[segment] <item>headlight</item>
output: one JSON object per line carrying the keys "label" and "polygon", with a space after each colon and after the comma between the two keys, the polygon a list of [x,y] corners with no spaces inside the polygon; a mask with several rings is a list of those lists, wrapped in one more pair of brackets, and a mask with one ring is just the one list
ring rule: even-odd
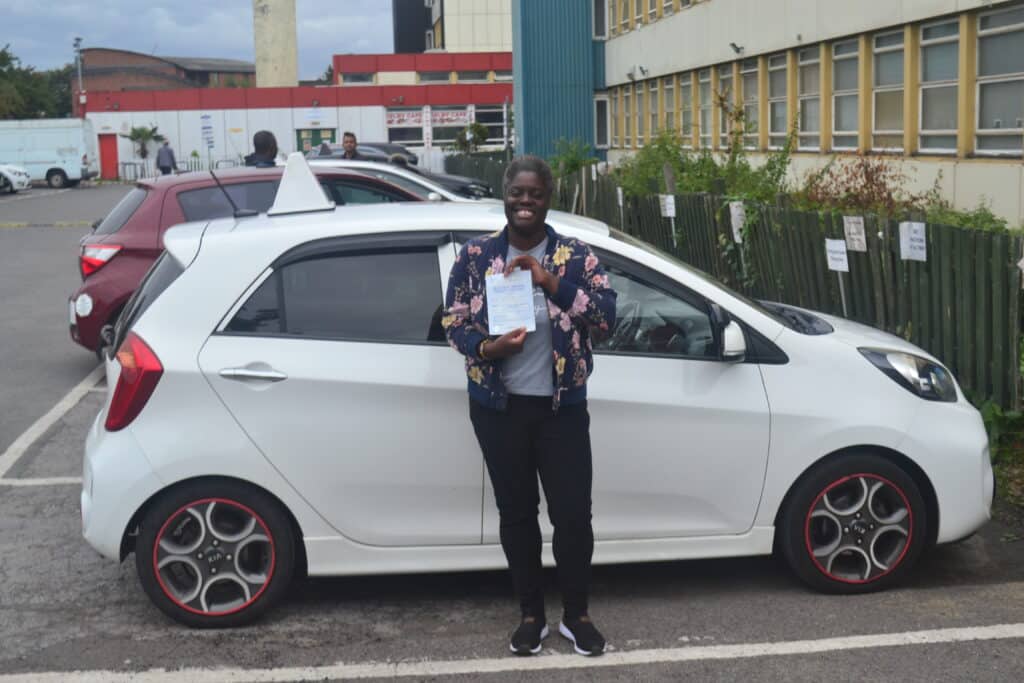
{"label": "headlight", "polygon": [[925,400],[945,402],[957,402],[958,396],[953,376],[944,367],[925,358],[904,352],[873,348],[859,348],[860,352],[876,367],[906,389]]}

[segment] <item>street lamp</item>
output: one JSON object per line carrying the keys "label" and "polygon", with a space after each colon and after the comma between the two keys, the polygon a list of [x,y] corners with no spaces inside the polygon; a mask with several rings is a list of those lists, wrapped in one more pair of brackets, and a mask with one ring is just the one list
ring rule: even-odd
{"label": "street lamp", "polygon": [[75,52],[78,80],[78,93],[79,91],[78,103],[80,107],[85,104],[86,100],[83,88],[82,63],[81,51],[82,39],[81,37],[75,37],[74,40],[73,45]]}

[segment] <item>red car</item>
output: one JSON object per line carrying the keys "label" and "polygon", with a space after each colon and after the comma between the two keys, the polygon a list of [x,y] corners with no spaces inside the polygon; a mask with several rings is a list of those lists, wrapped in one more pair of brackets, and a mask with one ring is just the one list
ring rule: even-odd
{"label": "red car", "polygon": [[[248,167],[217,171],[216,176],[225,189],[219,187],[211,174],[201,172],[164,176],[140,181],[102,221],[97,222],[92,233],[82,238],[79,262],[83,283],[69,298],[70,334],[74,341],[100,355],[103,345],[101,330],[115,322],[122,308],[162,250],[162,237],[167,228],[176,224],[231,216],[234,211],[225,194],[225,190],[238,209],[266,212],[273,203],[284,167],[257,168]],[[338,205],[391,202],[420,201],[418,197],[398,187],[370,176],[343,169],[321,168],[313,170],[328,196]]]}

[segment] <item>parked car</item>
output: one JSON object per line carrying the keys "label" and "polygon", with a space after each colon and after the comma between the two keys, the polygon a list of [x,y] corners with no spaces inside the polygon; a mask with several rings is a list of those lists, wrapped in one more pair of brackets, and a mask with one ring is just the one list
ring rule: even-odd
{"label": "parked car", "polygon": [[[373,142],[369,143],[359,142],[357,148],[358,153],[367,161],[389,162],[392,156],[396,154],[402,155],[409,164],[416,165],[418,161],[418,156],[401,145],[392,143],[381,143]],[[328,155],[321,153],[321,146],[316,146],[307,154],[307,158],[339,158],[344,156],[344,148],[342,143],[327,143],[332,152]]]}
{"label": "parked car", "polygon": [[0,121],[0,157],[11,163],[24,167],[35,181],[45,181],[51,188],[60,188],[77,185],[81,181],[99,175],[98,163],[97,138],[91,122],[87,119],[71,118],[67,119],[37,119]]}
{"label": "parked car", "polygon": [[29,189],[31,186],[31,177],[27,170],[22,167],[10,164],[0,163],[0,192],[4,192],[15,193],[21,190]]}
{"label": "parked car", "polygon": [[[83,283],[69,297],[70,338],[86,348],[99,353],[104,345],[101,331],[112,324],[150,266],[162,250],[162,239],[167,227],[178,223],[232,216],[234,209],[211,174],[197,172],[154,178],[138,182],[119,204],[82,239],[78,261]],[[419,197],[401,188],[353,170],[319,168],[314,170],[328,196],[338,204],[419,201]],[[250,168],[223,169],[216,174],[237,208],[264,213],[273,203],[283,168]]]}
{"label": "parked car", "polygon": [[427,200],[467,201],[493,197],[493,190],[485,183],[467,177],[428,173],[417,167],[402,166],[391,163],[364,161],[355,161],[339,158],[320,157],[309,160],[312,167],[328,167],[353,169],[395,184]]}
{"label": "parked car", "polygon": [[[430,202],[384,207],[297,205],[289,198],[308,189],[308,181],[287,173],[276,200],[290,210],[186,224],[166,233],[166,248],[116,324],[115,354],[106,359],[108,396],[87,437],[81,500],[84,538],[105,557],[121,562],[132,551],[144,591],[165,614],[194,627],[249,623],[281,598],[297,571],[314,576],[483,569],[504,567],[496,508],[467,414],[463,361],[445,342],[439,324],[445,283],[461,243],[505,224],[503,206],[482,202]],[[834,317],[751,301],[677,259],[595,221],[552,212],[547,219],[556,231],[586,241],[603,262],[618,296],[616,322],[607,340],[595,345],[597,368],[587,387],[593,442],[595,563],[611,563],[780,553],[800,578],[821,591],[858,593],[885,588],[905,578],[926,547],[968,537],[989,519],[994,481],[982,419],[938,360],[898,337]]]}

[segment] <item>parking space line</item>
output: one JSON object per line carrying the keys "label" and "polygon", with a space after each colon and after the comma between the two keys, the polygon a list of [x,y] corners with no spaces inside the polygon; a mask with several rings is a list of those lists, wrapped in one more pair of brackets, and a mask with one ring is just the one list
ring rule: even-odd
{"label": "parking space line", "polygon": [[49,477],[45,478],[27,478],[23,479],[15,478],[0,478],[0,486],[23,487],[57,486],[70,485],[79,485],[83,482],[81,477]]}
{"label": "parking space line", "polygon": [[31,194],[20,194],[13,197],[6,198],[0,201],[0,205],[13,202],[37,198],[43,198],[55,196],[55,195],[70,191],[71,188],[64,188],[66,189],[36,191]]}
{"label": "parking space line", "polygon": [[176,670],[154,669],[138,672],[101,670],[62,672],[40,672],[0,675],[0,683],[61,682],[160,683],[187,680],[191,683],[218,683],[229,681],[283,682],[334,679],[356,679],[386,677],[431,677],[461,675],[478,675],[528,671],[587,669],[686,662],[745,659],[758,657],[804,655],[828,652],[886,647],[924,645],[1024,638],[1024,623],[842,637],[823,639],[610,652],[599,658],[589,658],[567,654],[553,654],[524,659],[511,656],[501,658],[387,663],[344,663],[315,667],[289,667],[254,669],[230,668],[192,668]]}
{"label": "parking space line", "polygon": [[81,398],[97,383],[104,373],[104,366],[100,365],[93,370],[52,408],[35,422],[12,443],[0,457],[0,479],[4,478],[7,473],[32,444],[76,405]]}

